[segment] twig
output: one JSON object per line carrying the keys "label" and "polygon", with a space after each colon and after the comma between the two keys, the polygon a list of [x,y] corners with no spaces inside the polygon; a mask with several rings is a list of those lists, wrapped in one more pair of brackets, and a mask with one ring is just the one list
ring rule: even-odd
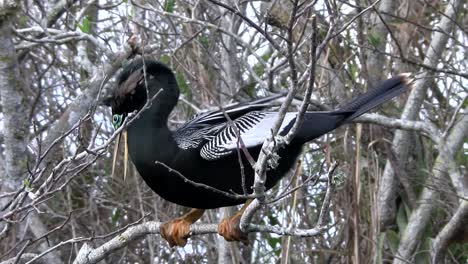
{"label": "twig", "polygon": [[320,226],[324,225],[325,221],[325,217],[326,217],[328,212],[331,198],[331,194],[333,191],[333,184],[332,182],[333,176],[339,164],[340,163],[336,162],[328,173],[327,176],[327,189],[325,195],[320,212],[316,225]]}
{"label": "twig", "polygon": [[[270,204],[275,203],[281,200],[285,197],[295,192],[299,189],[309,184],[309,182],[315,179],[313,183],[309,186],[314,186],[318,183],[320,179],[320,175],[314,175],[310,175],[299,185],[292,188],[293,189],[287,190],[288,186],[286,187],[286,191],[278,196],[271,200],[266,201],[265,204]],[[319,173],[317,174],[321,174],[325,162],[326,161],[322,162],[320,166]],[[300,175],[294,175],[297,177]]]}
{"label": "twig", "polygon": [[203,188],[208,190],[225,196],[234,199],[242,200],[256,198],[255,194],[249,195],[243,195],[230,193],[213,187],[205,184],[193,181],[184,176],[183,174],[167,165],[159,161],[155,161],[155,165],[160,165],[167,169],[169,172],[173,173],[179,177],[185,182],[189,183],[195,186],[196,187]]}
{"label": "twig", "polygon": [[312,26],[313,32],[311,37],[311,41],[310,56],[311,57],[308,75],[309,75],[309,82],[297,116],[294,125],[285,137],[286,144],[288,144],[292,141],[298,130],[302,125],[307,108],[313,91],[315,76],[316,60],[317,42],[317,31],[316,18],[314,15],[312,18]]}
{"label": "twig", "polygon": [[365,114],[357,118],[354,122],[359,122],[372,123],[382,125],[388,127],[406,130],[418,131],[423,133],[427,135],[434,143],[439,144],[441,137],[441,133],[438,128],[437,128],[432,124],[427,121],[415,121],[403,119],[397,119],[391,118],[377,114],[373,113],[371,114]]}
{"label": "twig", "polygon": [[351,19],[344,25],[334,33],[331,37],[331,38],[335,38],[345,30],[357,19],[365,13],[371,9],[373,9],[375,5],[376,5],[382,0],[378,0],[374,2],[366,8],[364,9]]}
{"label": "twig", "polygon": [[[275,40],[271,38],[272,37],[258,25],[243,14],[238,10],[231,7],[221,2],[219,2],[215,0],[206,0],[209,2],[222,7],[238,16],[249,25],[252,27],[265,37],[274,48],[283,55],[285,55],[285,51],[282,48]],[[291,20],[295,20],[295,17],[291,17]]]}

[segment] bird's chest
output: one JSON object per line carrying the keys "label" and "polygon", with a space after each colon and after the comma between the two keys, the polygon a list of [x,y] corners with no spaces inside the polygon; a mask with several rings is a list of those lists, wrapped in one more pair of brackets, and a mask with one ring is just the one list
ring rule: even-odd
{"label": "bird's chest", "polygon": [[140,175],[151,189],[164,199],[178,204],[189,205],[187,201],[191,200],[180,194],[186,194],[193,193],[194,186],[186,182],[184,178],[192,178],[195,171],[197,171],[196,166],[197,162],[193,162],[189,157],[179,151],[174,151],[173,146],[163,142],[153,139],[142,142],[142,135],[132,137],[129,134],[128,143],[130,156]]}
{"label": "bird's chest", "polygon": [[127,145],[128,144],[129,155],[138,172],[150,188],[160,195],[163,190],[167,188],[168,180],[167,170],[164,170],[155,164],[158,162],[167,162],[164,153],[164,147],[160,147],[160,143],[153,138],[148,136],[143,133],[132,133],[131,129],[129,128]]}
{"label": "bird's chest", "polygon": [[[167,164],[171,163],[175,152],[174,143],[171,139],[170,134],[164,131],[152,129],[142,129],[137,126],[130,126],[128,129],[128,142],[127,140],[129,154],[133,162],[144,178],[156,165],[156,161]],[[142,168],[145,168],[145,173],[141,173]]]}

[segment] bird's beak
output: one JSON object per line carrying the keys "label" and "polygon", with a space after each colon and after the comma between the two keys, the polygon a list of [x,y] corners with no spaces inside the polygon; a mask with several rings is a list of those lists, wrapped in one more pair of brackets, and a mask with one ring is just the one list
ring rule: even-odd
{"label": "bird's beak", "polygon": [[124,145],[124,182],[126,179],[128,167],[128,153],[127,138],[127,134],[126,130],[125,130],[120,133],[117,136],[114,148],[113,156],[112,169],[111,177],[113,178],[115,173],[116,162],[120,144],[120,141],[123,133]]}

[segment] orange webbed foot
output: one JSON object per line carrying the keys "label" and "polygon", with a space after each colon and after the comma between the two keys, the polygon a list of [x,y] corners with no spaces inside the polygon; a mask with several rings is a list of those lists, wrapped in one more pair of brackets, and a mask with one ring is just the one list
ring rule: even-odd
{"label": "orange webbed foot", "polygon": [[242,214],[237,214],[229,218],[224,219],[219,223],[218,228],[218,233],[225,238],[226,241],[239,241],[243,243],[244,245],[248,245],[248,235],[240,230],[239,224]]}
{"label": "orange webbed foot", "polygon": [[169,243],[170,247],[178,246],[182,247],[186,245],[190,230],[190,225],[191,223],[182,218],[178,218],[164,223],[160,226],[160,233],[163,238]]}
{"label": "orange webbed foot", "polygon": [[164,223],[160,227],[160,233],[163,238],[169,243],[170,247],[178,246],[182,247],[186,245],[188,238],[190,234],[190,225],[199,219],[203,214],[204,210],[200,209],[192,209],[191,211],[181,217],[172,220]]}

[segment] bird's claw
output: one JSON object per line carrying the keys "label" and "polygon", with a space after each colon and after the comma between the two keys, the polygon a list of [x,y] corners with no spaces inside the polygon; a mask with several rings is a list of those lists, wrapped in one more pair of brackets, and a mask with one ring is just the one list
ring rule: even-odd
{"label": "bird's claw", "polygon": [[219,224],[218,227],[218,234],[224,237],[226,241],[232,242],[233,241],[239,241],[243,243],[244,245],[248,245],[249,243],[248,239],[248,235],[240,230],[239,224],[241,216],[241,213],[240,215],[236,215],[230,218],[223,219]]}
{"label": "bird's claw", "polygon": [[182,218],[177,218],[170,221],[163,223],[160,227],[160,233],[163,238],[169,243],[170,247],[178,246],[182,247],[186,245],[189,236],[190,230],[190,222]]}

